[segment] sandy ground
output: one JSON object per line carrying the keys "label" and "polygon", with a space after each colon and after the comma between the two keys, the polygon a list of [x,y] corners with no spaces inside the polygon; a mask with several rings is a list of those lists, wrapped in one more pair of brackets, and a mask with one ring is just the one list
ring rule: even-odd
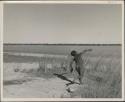
{"label": "sandy ground", "polygon": [[36,78],[30,81],[25,82],[22,84],[8,85],[4,85],[4,97],[19,98],[32,98],[30,97],[35,98],[55,98],[53,97],[59,98],[63,96],[64,97],[68,97],[69,95],[69,94],[66,90],[67,88],[65,84],[68,82],[62,80],[58,78],[45,79],[41,78]]}
{"label": "sandy ground", "polygon": [[[66,84],[70,82],[61,79],[57,77],[50,78],[46,78],[34,76],[30,76],[30,75],[26,73],[24,73],[20,72],[25,69],[27,71],[32,69],[36,70],[37,64],[23,64],[20,66],[16,63],[5,63],[4,66],[4,81],[3,92],[3,96],[6,98],[51,98],[70,97],[70,93],[66,90],[70,87],[71,88],[72,86],[74,90],[75,86],[76,88],[78,84],[74,84],[67,87]],[[21,71],[16,72],[15,73],[15,69],[18,69],[19,66],[20,70]],[[69,79],[72,80],[74,79]]]}

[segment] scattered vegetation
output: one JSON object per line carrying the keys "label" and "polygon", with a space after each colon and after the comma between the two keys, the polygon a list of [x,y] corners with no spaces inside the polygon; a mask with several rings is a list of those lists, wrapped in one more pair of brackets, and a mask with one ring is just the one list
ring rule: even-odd
{"label": "scattered vegetation", "polygon": [[[122,91],[121,87],[122,83],[121,67],[121,56],[118,57],[116,53],[114,55],[112,54],[109,55],[107,51],[107,54],[100,54],[102,53],[96,54],[92,53],[92,54],[87,56],[86,58],[85,68],[86,68],[85,75],[83,78],[83,85],[79,85],[79,87],[74,92],[70,93],[70,97],[73,98],[79,97],[80,98],[120,98],[121,96]],[[68,78],[69,78],[73,77],[69,70],[70,57],[64,58],[57,58],[51,57],[53,58],[43,57],[39,58],[31,57],[30,58],[26,57],[19,57],[18,55],[18,61],[21,62],[21,60],[25,61],[26,60],[30,61],[31,64],[35,62],[36,64],[37,62],[37,67],[28,69],[26,67],[22,69],[21,70],[21,65],[17,67],[14,68],[15,73],[18,72],[26,73],[29,75],[46,78],[47,79],[57,77],[53,74],[56,73],[58,74],[67,73],[65,76]],[[17,58],[17,56],[15,56],[5,55],[5,59],[11,59],[11,61],[16,58]],[[22,63],[17,63],[17,64],[21,64]],[[12,82],[15,83],[15,82],[16,81]],[[5,83],[8,84],[8,83],[9,82]],[[64,95],[60,96],[63,97],[63,96]],[[66,95],[65,97],[67,97]],[[10,58],[7,58],[8,57]]]}

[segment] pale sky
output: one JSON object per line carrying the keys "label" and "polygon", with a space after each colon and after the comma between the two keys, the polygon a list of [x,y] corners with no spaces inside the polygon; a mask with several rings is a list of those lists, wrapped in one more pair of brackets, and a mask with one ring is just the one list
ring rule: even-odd
{"label": "pale sky", "polygon": [[121,5],[117,4],[5,4],[4,7],[4,43],[71,43],[90,44],[94,44],[92,43],[101,44],[108,44],[121,43],[122,41],[122,10]]}

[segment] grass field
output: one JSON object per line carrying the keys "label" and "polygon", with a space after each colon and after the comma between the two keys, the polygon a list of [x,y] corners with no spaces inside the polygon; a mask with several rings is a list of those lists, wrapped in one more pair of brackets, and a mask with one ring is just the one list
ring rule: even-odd
{"label": "grass field", "polygon": [[[122,69],[121,64],[122,66],[121,59],[121,46],[56,46],[34,45],[5,45],[4,48],[4,52],[23,53],[30,53],[49,54],[54,56],[52,57],[45,57],[47,56],[42,57],[14,55],[7,53],[4,54],[4,96],[7,97],[53,97],[66,98],[64,97],[75,98],[77,97],[82,98],[120,98],[121,96],[121,84],[122,77],[121,73]],[[85,74],[83,78],[83,85],[80,85],[74,84],[69,87],[68,87],[64,85],[68,82],[65,80],[63,80],[58,77],[55,76],[54,73],[59,74],[66,73],[68,73],[63,76],[71,80],[73,79],[73,75],[69,72],[69,65],[70,59],[69,55],[71,50],[76,50],[80,52],[87,48],[91,48],[94,50],[86,56],[84,56],[85,60],[86,60],[85,69]],[[74,88],[73,92],[69,93],[65,89],[70,88],[74,85],[73,90]],[[26,88],[30,90],[30,87],[35,89],[33,90],[34,94],[29,91],[30,92],[25,92]],[[17,93],[15,93],[15,91],[18,88],[24,90]],[[64,58],[55,56],[61,55],[68,56]],[[77,78],[77,74],[75,71],[74,74]],[[51,93],[46,93],[51,89]],[[25,96],[24,93],[25,93],[29,94]],[[45,86],[47,87],[49,88],[45,88]],[[22,92],[23,94],[20,93]]]}

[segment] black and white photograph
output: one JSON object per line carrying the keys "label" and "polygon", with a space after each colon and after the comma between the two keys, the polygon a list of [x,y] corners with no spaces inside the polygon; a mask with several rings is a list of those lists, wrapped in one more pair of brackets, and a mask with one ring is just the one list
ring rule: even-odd
{"label": "black and white photograph", "polygon": [[97,1],[92,3],[76,2],[70,2],[66,3],[60,2],[53,2],[47,3],[41,2],[24,2],[26,1],[20,3],[16,2],[17,3],[3,3],[3,54],[3,66],[1,72],[2,78],[1,82],[2,90],[1,94],[3,99],[8,99],[20,101],[19,99],[29,100],[30,101],[33,97],[34,101],[46,99],[71,100],[80,100],[84,101],[84,99],[104,99],[109,100],[116,99],[123,99],[124,93],[124,83],[123,79],[124,69],[123,57],[124,53],[123,48],[124,44],[123,33],[123,2],[105,3],[98,3]]}

